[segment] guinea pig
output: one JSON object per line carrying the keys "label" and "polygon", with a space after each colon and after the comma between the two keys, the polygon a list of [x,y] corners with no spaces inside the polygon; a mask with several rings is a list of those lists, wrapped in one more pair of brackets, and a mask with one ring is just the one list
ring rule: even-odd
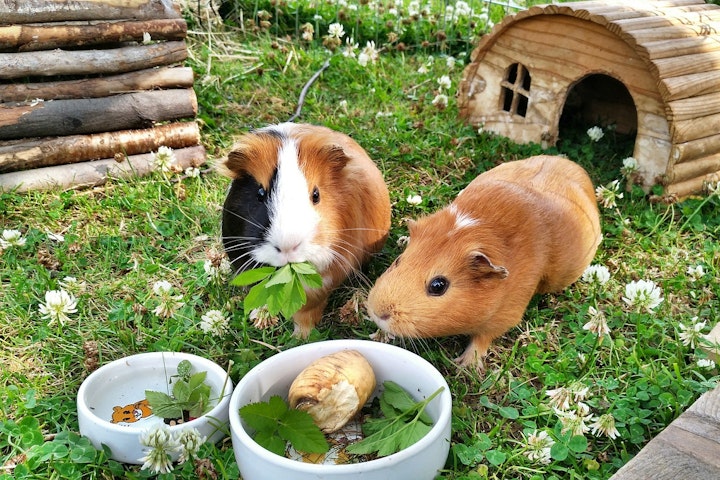
{"label": "guinea pig", "polygon": [[504,163],[477,176],[449,206],[409,224],[410,239],[406,249],[377,280],[369,293],[367,303],[369,317],[383,330],[398,337],[421,338],[463,334],[471,336],[470,344],[456,362],[484,370],[483,359],[492,341],[519,323],[534,294],[560,291],[578,279],[590,263],[601,240],[600,219],[592,182],[585,170],[573,161],[554,156],[537,156],[522,160]]}
{"label": "guinea pig", "polygon": [[224,204],[222,219],[222,237],[224,248],[235,271],[239,272],[260,266],[282,266],[291,262],[308,262],[314,265],[324,280],[321,288],[306,289],[307,302],[293,317],[296,336],[305,338],[320,320],[331,292],[382,248],[387,238],[390,224],[390,202],[388,190],[380,171],[361,146],[348,136],[324,127],[305,124],[283,123],[252,131],[240,137],[219,169],[232,179]]}

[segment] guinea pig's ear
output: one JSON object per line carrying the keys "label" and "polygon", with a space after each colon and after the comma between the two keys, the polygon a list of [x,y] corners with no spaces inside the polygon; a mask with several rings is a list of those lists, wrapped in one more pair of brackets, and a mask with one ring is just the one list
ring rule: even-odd
{"label": "guinea pig's ear", "polygon": [[488,275],[497,276],[502,279],[506,278],[509,274],[506,268],[502,266],[495,266],[486,255],[479,251],[473,251],[470,256],[470,264],[472,271],[476,273],[478,277],[484,277]]}
{"label": "guinea pig's ear", "polygon": [[244,164],[247,164],[247,156],[242,149],[233,149],[220,163],[216,165],[216,171],[221,174],[232,179],[237,179],[245,169]]}
{"label": "guinea pig's ear", "polygon": [[408,228],[409,235],[412,237],[414,231],[415,232],[417,228],[417,221],[413,219],[407,219],[406,221]]}
{"label": "guinea pig's ear", "polygon": [[349,160],[349,158],[342,147],[340,145],[332,144],[321,147],[321,151],[322,157],[326,159],[327,163],[331,166],[332,170],[339,171],[343,169]]}

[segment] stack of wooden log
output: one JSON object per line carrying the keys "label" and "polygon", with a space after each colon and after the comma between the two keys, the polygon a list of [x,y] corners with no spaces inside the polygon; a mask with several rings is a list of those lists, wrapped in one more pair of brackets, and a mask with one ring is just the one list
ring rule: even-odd
{"label": "stack of wooden log", "polygon": [[187,56],[186,37],[187,25],[170,0],[0,0],[0,190],[24,191],[37,189],[66,188],[101,184],[109,177],[142,174],[154,170],[153,154],[162,146],[173,148],[179,169],[199,165],[205,161],[205,150],[200,144],[199,129],[196,122],[197,102],[193,88],[192,68],[181,66]]}

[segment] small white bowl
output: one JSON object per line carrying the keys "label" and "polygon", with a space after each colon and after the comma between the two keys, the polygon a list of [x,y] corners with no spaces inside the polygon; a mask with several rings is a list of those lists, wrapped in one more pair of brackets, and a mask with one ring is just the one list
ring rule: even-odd
{"label": "small white bowl", "polygon": [[[444,466],[449,452],[451,433],[451,394],[444,378],[430,363],[413,353],[398,347],[378,342],[361,340],[332,340],[308,344],[290,349],[273,356],[256,366],[239,381],[230,401],[229,414],[233,447],[242,478],[246,480],[262,480],[276,478],[288,478],[294,480],[346,480],[360,478],[364,480],[386,480],[390,478],[420,480],[432,480]],[[394,454],[365,462],[335,465],[305,463],[274,454],[255,442],[239,414],[239,409],[247,404],[267,400],[275,394],[287,399],[290,385],[296,376],[314,360],[337,351],[351,349],[359,351],[373,367],[378,386],[372,397],[378,395],[384,381],[391,380],[403,387],[418,401],[428,397],[440,387],[445,389],[427,405],[426,410],[435,423],[430,432],[415,444]]]}
{"label": "small white bowl", "polygon": [[[134,355],[116,360],[103,366],[89,375],[80,386],[77,397],[77,407],[80,433],[88,438],[96,448],[101,449],[103,444],[111,449],[111,458],[123,463],[142,464],[140,460],[147,452],[147,448],[140,444],[140,435],[154,426],[163,423],[163,419],[152,415],[140,418],[134,422],[113,423],[113,413],[117,407],[131,406],[145,399],[145,390],[150,390],[170,393],[172,386],[168,384],[172,376],[177,374],[177,367],[181,360],[189,360],[195,372],[207,371],[205,383],[211,387],[211,400],[217,399],[218,403],[211,411],[199,418],[169,428],[171,432],[177,433],[184,429],[196,428],[210,442],[215,443],[226,436],[228,420],[228,407],[233,388],[232,381],[228,378],[226,384],[226,373],[224,369],[210,360],[191,354],[175,352],[154,352]],[[176,461],[179,453],[175,453],[171,460]]]}

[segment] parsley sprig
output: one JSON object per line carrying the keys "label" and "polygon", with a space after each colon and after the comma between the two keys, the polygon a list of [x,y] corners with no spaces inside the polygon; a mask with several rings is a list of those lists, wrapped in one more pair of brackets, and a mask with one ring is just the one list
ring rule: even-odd
{"label": "parsley sprig", "polygon": [[308,453],[326,453],[330,448],[324,435],[307,412],[295,409],[291,409],[281,397],[276,395],[271,397],[268,402],[259,402],[246,405],[241,408],[239,413],[248,426],[255,430],[253,438],[257,443],[270,451],[279,455],[284,455],[288,441],[297,451]]}
{"label": "parsley sprig", "polygon": [[401,387],[397,383],[386,380],[383,384],[385,389],[380,398],[380,408],[385,418],[373,418],[366,420],[363,424],[362,429],[366,437],[359,442],[348,446],[346,452],[359,455],[374,454],[381,456],[388,456],[414,444],[426,435],[432,429],[433,421],[425,411],[426,406],[444,389],[441,387],[423,401],[417,402]]}
{"label": "parsley sprig", "polygon": [[205,371],[192,374],[192,364],[187,360],[181,360],[177,367],[177,379],[172,387],[172,396],[162,392],[148,390],[144,392],[154,415],[167,419],[184,418],[184,412],[188,412],[190,417],[197,418],[208,412],[211,408],[210,397],[211,390],[209,385],[204,383],[207,375]]}
{"label": "parsley sprig", "polygon": [[280,313],[287,319],[291,318],[307,301],[305,287],[312,288],[318,288],[322,286],[322,278],[313,265],[308,262],[289,263],[279,268],[269,266],[248,270],[240,273],[231,281],[231,285],[242,286],[253,285],[248,292],[244,300],[244,308],[247,313],[257,308],[267,306],[269,312],[272,316]]}

